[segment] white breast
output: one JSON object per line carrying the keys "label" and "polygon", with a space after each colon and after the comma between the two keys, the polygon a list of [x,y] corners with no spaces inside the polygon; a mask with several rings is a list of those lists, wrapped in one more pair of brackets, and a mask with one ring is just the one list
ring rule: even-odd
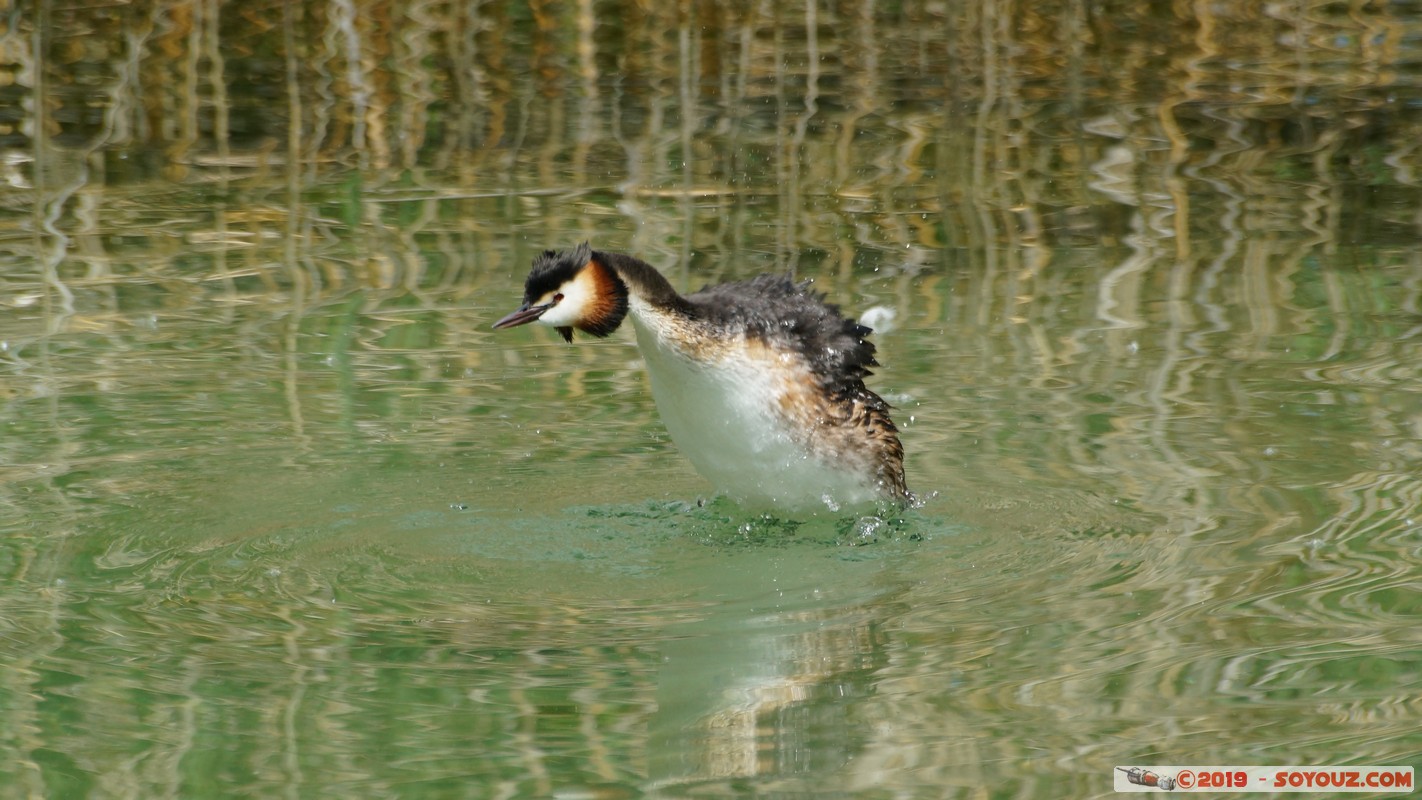
{"label": "white breast", "polygon": [[810,451],[806,431],[795,430],[781,409],[783,397],[805,367],[795,356],[751,347],[702,347],[693,359],[666,334],[673,321],[633,297],[630,308],[638,344],[647,365],[654,399],[673,441],[701,475],[723,493],[744,504],[790,510],[839,507],[874,500],[879,494],[863,472],[831,460],[832,456]]}

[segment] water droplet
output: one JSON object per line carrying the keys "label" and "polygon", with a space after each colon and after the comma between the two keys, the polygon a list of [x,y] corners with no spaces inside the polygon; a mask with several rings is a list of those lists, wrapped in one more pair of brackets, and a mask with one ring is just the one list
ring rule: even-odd
{"label": "water droplet", "polygon": [[870,516],[863,517],[856,521],[853,532],[855,545],[872,543],[878,540],[879,533],[884,525],[884,521],[877,517]]}

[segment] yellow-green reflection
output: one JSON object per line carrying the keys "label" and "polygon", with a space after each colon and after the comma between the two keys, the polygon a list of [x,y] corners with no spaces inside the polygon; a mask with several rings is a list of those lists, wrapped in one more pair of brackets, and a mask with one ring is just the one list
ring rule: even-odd
{"label": "yellow-green reflection", "polygon": [[[26,796],[620,796],[747,792],[768,796],[941,796],[955,791],[1075,797],[1106,792],[1116,763],[1404,763],[1415,756],[1422,439],[1418,161],[1422,25],[1408,4],[876,3],[370,3],[326,3],[14,5],[0,24],[0,664],[0,783]],[[809,278],[853,314],[875,310],[883,369],[873,384],[898,406],[914,489],[938,495],[904,520],[751,520],[716,502],[665,440],[629,338],[568,347],[541,331],[492,332],[535,251],[587,239],[652,260],[684,287],[776,269]]]}

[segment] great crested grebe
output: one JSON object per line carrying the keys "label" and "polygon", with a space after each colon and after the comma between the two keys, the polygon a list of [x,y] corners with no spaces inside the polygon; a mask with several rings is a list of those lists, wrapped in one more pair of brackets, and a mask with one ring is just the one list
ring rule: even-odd
{"label": "great crested grebe", "polygon": [[551,326],[569,343],[575,329],[602,338],[614,332],[629,313],[650,378],[653,397],[673,441],[703,477],[738,503],[786,509],[831,508],[873,501],[911,502],[903,472],[903,449],[886,402],[863,384],[874,360],[875,346],[866,339],[871,329],[847,319],[815,293],[785,277],[765,276],[709,287],[683,298],[655,268],[633,256],[593,250],[586,242],[570,251],[546,251],[535,259],[526,281],[523,305],[493,325],[498,330],[536,321]]}

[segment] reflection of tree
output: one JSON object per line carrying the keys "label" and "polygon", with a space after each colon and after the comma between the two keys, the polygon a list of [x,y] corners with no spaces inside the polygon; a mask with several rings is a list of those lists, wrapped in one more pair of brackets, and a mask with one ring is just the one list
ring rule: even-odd
{"label": "reflection of tree", "polygon": [[[1251,514],[1281,552],[1302,536],[1348,550],[1406,523],[1417,504],[1417,410],[1402,384],[1422,361],[1414,330],[1396,323],[1422,306],[1415,262],[1419,113],[1400,99],[1417,94],[1418,37],[1398,4],[1185,3],[835,3],[433,2],[140,2],[13,5],[0,26],[0,273],[4,419],[2,504],[77,520],[84,498],[130,499],[157,488],[128,474],[89,480],[116,428],[127,426],[136,463],[219,456],[242,441],[171,442],[150,410],[156,396],[189,418],[253,428],[280,420],[296,466],[320,459],[332,440],[444,454],[517,447],[495,420],[499,380],[535,382],[523,400],[610,425],[650,414],[630,351],[617,345],[492,349],[486,327],[510,302],[533,252],[586,239],[647,257],[685,287],[777,268],[809,277],[852,310],[888,305],[916,336],[880,338],[884,386],[905,400],[911,468],[982,504],[954,510],[1001,525],[1111,515],[1092,508],[1045,514],[1002,488],[1015,479],[1042,495],[1094,493],[1160,524],[1144,569],[1119,578],[1123,588],[1170,598],[1129,633],[1148,638],[1194,603],[1239,622],[1215,578],[1177,582],[1182,542],[1217,532],[1224,514]],[[868,623],[759,640],[747,662],[767,666],[695,717],[708,739],[704,778],[784,771],[795,745],[756,751],[763,727],[806,708],[826,686],[885,677],[947,692],[941,664],[917,658],[912,644],[938,635],[930,614],[887,632]],[[911,690],[872,705],[856,777],[867,785],[907,763],[929,770],[985,761],[973,714],[949,719]],[[1163,649],[1113,676],[1061,664],[1041,708],[1079,708],[1125,679],[1135,699],[1171,695],[1156,673],[1210,669]],[[1350,623],[1340,606],[1357,584],[1338,576],[1322,596],[1287,590],[1262,603],[1299,626]],[[628,655],[631,700],[587,724],[597,736],[629,715],[643,722],[657,667],[639,650]],[[950,644],[974,654],[1022,648],[998,618],[965,621]],[[1108,610],[1061,598],[1070,633],[1109,642]],[[1267,441],[1288,414],[1329,457],[1320,465]],[[559,457],[626,456],[625,445],[568,436]],[[1109,572],[1115,544],[1092,538],[1079,548]],[[44,546],[31,543],[18,572],[43,574]],[[949,729],[938,750],[900,722]],[[1339,510],[1315,530],[1295,530],[1317,507]],[[537,724],[539,703],[517,695],[525,724]],[[588,691],[594,698],[619,678],[599,673]],[[1386,592],[1401,592],[1405,577],[1382,574]]]}
{"label": "reflection of tree", "polygon": [[[1081,182],[1053,179],[1065,170],[1097,161],[1118,141],[1136,154],[1142,188],[1176,203],[1212,190],[1204,179],[1276,181],[1283,167],[1292,179],[1375,166],[1410,175],[1415,112],[1388,99],[1409,88],[1412,38],[1386,5],[1343,14],[1275,5],[1260,7],[1179,6],[1181,17],[1134,5],[906,4],[891,12],[871,2],[796,7],[764,2],[717,4],[474,3],[386,3],[363,0],[251,4],[149,1],[121,6],[38,6],[30,15],[19,11],[3,37],[16,116],[6,120],[10,147],[28,152],[36,136],[71,147],[82,143],[116,152],[163,152],[129,170],[218,171],[276,159],[267,141],[287,141],[275,150],[307,171],[356,166],[389,180],[412,170],[458,170],[461,185],[508,184],[511,164],[531,161],[543,185],[558,185],[568,160],[597,172],[597,184],[646,189],[754,189],[773,176],[783,208],[804,195],[863,194],[899,202],[967,200],[992,216],[952,220],[957,235],[1060,237],[1065,228],[1106,225],[1102,200]],[[947,175],[949,184],[939,197],[900,196],[919,174]],[[822,223],[795,218],[781,246],[823,234]],[[1378,154],[1375,164],[1358,163],[1348,151],[1364,144]]]}

